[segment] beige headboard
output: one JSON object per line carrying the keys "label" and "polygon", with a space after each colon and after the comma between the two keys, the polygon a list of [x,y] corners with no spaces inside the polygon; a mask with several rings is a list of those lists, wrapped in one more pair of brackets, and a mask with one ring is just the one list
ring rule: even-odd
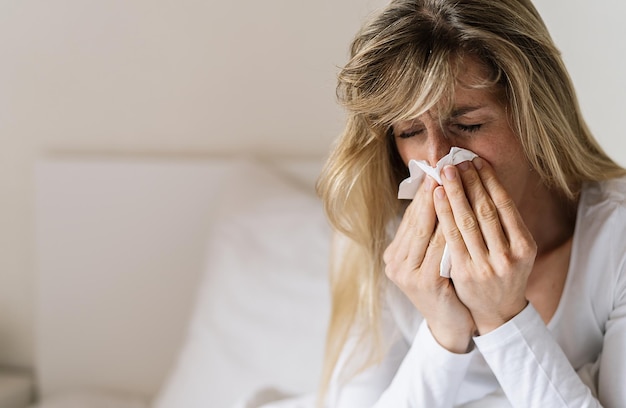
{"label": "beige headboard", "polygon": [[[205,244],[215,200],[221,188],[221,180],[237,160],[227,159],[161,159],[51,158],[40,161],[36,171],[37,300],[36,319],[36,372],[39,391],[43,396],[76,388],[123,392],[152,397],[165,379],[184,336],[196,286],[203,266]],[[321,167],[321,160],[279,160],[272,163],[311,189]]]}

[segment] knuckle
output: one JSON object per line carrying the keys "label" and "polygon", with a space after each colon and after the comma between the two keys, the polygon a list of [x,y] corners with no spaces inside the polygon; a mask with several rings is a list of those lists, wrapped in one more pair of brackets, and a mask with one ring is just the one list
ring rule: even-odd
{"label": "knuckle", "polygon": [[481,219],[489,223],[494,223],[499,220],[495,207],[492,203],[488,202],[483,202],[476,205],[475,210],[476,215]]}
{"label": "knuckle", "polygon": [[397,286],[404,291],[410,288],[412,283],[410,278],[407,274],[403,273],[395,273],[393,276],[392,280],[396,285]]}
{"label": "knuckle", "polygon": [[537,251],[537,243],[533,240],[522,240],[518,245],[519,256],[524,259],[535,258]]}
{"label": "knuckle", "polygon": [[397,253],[390,253],[387,257],[384,267],[384,272],[387,278],[399,287],[406,287],[409,273],[407,273],[407,264],[404,259],[400,259]]}
{"label": "knuckle", "polygon": [[517,257],[514,256],[511,252],[507,251],[502,253],[501,253],[498,258],[497,269],[506,271],[510,270],[514,267],[517,262]]}
{"label": "knuckle", "polygon": [[513,271],[521,265],[532,264],[535,258],[537,249],[534,241],[528,241],[524,240],[510,245],[510,249],[498,254],[496,260],[497,270],[502,271]]}
{"label": "knuckle", "polygon": [[417,225],[417,217],[413,217],[410,213],[407,217],[407,223],[408,227],[413,228]]}
{"label": "knuckle", "polygon": [[393,261],[385,265],[384,271],[386,276],[392,281],[397,284],[402,281],[402,275],[403,277],[402,268],[402,264],[395,261]]}
{"label": "knuckle", "polygon": [[508,256],[514,259],[522,260],[536,257],[537,249],[537,245],[533,238],[528,239],[521,239],[510,242],[509,246],[509,250],[507,253]]}
{"label": "knuckle", "polygon": [[389,263],[388,262],[385,266],[384,270],[385,274],[390,280],[395,281],[395,275],[396,277],[395,268]]}
{"label": "knuckle", "polygon": [[488,265],[483,265],[481,266],[476,268],[475,272],[474,273],[476,280],[483,281],[485,281],[489,279],[493,276],[493,270],[492,268],[487,266]]}
{"label": "knuckle", "polygon": [[506,213],[511,213],[515,211],[516,209],[515,203],[513,201],[510,197],[502,197],[496,201],[495,202],[496,207],[500,209],[502,211]]}
{"label": "knuckle", "polygon": [[477,265],[473,262],[464,262],[456,263],[453,267],[451,275],[453,276],[455,285],[460,285],[462,286],[467,284],[474,285],[485,280],[485,274],[483,269],[477,268]]}
{"label": "knuckle", "polygon": [[472,232],[476,231],[478,228],[478,224],[475,217],[471,214],[469,213],[468,213],[461,215],[459,225],[461,229],[465,231]]}
{"label": "knuckle", "polygon": [[482,183],[482,182],[477,173],[472,171],[469,171],[464,173],[463,180],[464,183],[467,188],[473,188]]}
{"label": "knuckle", "polygon": [[420,274],[410,267],[404,262],[398,262],[394,261],[389,264],[385,265],[384,272],[388,279],[405,293],[409,293],[421,290],[424,288],[425,282],[420,278]]}
{"label": "knuckle", "polygon": [[418,225],[415,225],[413,229],[412,229],[414,237],[421,241],[430,239],[432,232],[430,231],[422,225],[420,224],[416,224]]}
{"label": "knuckle", "polygon": [[463,238],[461,233],[459,229],[455,228],[450,228],[447,232],[447,239],[451,240],[453,242],[459,242],[463,241]]}

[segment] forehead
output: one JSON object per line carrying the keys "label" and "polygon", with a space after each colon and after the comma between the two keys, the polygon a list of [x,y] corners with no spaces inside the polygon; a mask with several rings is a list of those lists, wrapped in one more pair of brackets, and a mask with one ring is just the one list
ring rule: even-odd
{"label": "forehead", "polygon": [[490,71],[478,58],[471,56],[466,56],[458,59],[454,85],[438,100],[433,100],[422,109],[411,112],[400,121],[412,121],[427,113],[431,116],[442,118],[458,116],[481,107],[487,107],[501,104],[502,87],[496,84]]}
{"label": "forehead", "polygon": [[492,74],[485,64],[476,57],[472,55],[459,56],[457,60],[457,76],[456,78],[457,86],[464,88],[482,88],[495,85],[492,79]]}
{"label": "forehead", "polygon": [[[452,116],[454,112],[470,107],[487,104],[500,101],[500,96],[503,89],[494,78],[493,72],[488,69],[486,65],[473,55],[459,55],[449,62],[452,67],[453,75],[444,80],[448,85],[437,84],[435,79],[430,85],[434,87],[442,86],[445,91],[431,95],[436,97],[425,98],[421,95],[415,95],[414,99],[421,99],[421,103],[413,105],[411,109],[399,114],[395,122],[415,119],[428,112],[435,116],[444,117]],[[419,92],[429,93],[427,89],[422,88]]]}

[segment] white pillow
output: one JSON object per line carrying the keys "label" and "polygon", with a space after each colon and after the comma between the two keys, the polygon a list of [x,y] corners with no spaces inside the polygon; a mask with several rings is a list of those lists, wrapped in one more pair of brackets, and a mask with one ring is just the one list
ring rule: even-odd
{"label": "white pillow", "polygon": [[30,408],[148,408],[148,404],[136,397],[115,395],[111,393],[93,392],[70,392],[68,393],[61,393],[49,396],[44,401]]}
{"label": "white pillow", "polygon": [[207,264],[186,341],[179,356],[178,363],[154,404],[155,408],[199,408],[232,406],[239,398],[262,386],[271,385],[293,394],[315,391],[322,365],[324,339],[329,310],[327,271],[330,233],[318,198],[258,163],[248,163],[229,177],[230,187],[224,191],[221,206],[208,243]]}

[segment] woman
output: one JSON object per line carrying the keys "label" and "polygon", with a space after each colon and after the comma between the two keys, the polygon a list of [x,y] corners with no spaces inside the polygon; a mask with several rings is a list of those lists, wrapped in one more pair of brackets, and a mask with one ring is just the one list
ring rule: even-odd
{"label": "woman", "polygon": [[[329,328],[323,394],[328,407],[434,407],[479,406],[566,407],[626,407],[626,197],[626,172],[603,152],[584,124],[571,83],[559,54],[534,6],[526,0],[396,0],[361,29],[351,47],[351,58],[339,76],[338,95],[350,115],[317,186],[336,234],[332,280],[333,312]],[[453,146],[469,150],[479,157],[442,170],[442,186],[427,176],[410,202],[397,199],[399,182],[406,177],[409,160],[423,160],[433,167]],[[440,276],[440,266],[446,246],[451,264],[451,279]]]}

